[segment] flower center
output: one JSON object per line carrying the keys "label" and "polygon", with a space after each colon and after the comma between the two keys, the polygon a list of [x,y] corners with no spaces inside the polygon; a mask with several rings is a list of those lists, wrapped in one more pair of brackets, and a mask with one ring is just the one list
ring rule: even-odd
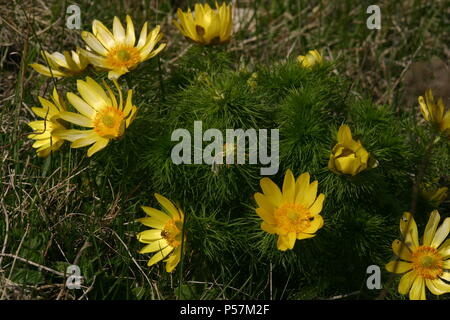
{"label": "flower center", "polygon": [[124,62],[129,61],[131,57],[130,53],[126,50],[120,50],[117,55],[118,59]]}
{"label": "flower center", "polygon": [[161,232],[161,236],[167,241],[170,246],[174,248],[178,247],[181,243],[181,239],[182,221],[177,219],[171,219],[166,223]]}
{"label": "flower center", "polygon": [[122,111],[116,108],[112,107],[107,107],[97,113],[94,122],[94,130],[101,136],[105,138],[112,139],[120,137],[125,131],[125,126],[124,115]]}
{"label": "flower center", "polygon": [[431,247],[425,246],[418,247],[413,253],[412,258],[413,268],[417,273],[421,277],[432,280],[436,279],[443,273],[442,267],[443,261],[442,256],[438,253],[436,249]]}
{"label": "flower center", "polygon": [[140,57],[139,52],[136,48],[122,45],[117,47],[110,50],[107,56],[107,61],[110,66],[115,67],[125,67],[130,68],[134,66],[140,62]]}
{"label": "flower center", "polygon": [[309,210],[302,205],[293,203],[287,203],[289,204],[284,204],[274,212],[274,216],[277,226],[281,229],[287,232],[302,232],[310,226],[312,218]]}

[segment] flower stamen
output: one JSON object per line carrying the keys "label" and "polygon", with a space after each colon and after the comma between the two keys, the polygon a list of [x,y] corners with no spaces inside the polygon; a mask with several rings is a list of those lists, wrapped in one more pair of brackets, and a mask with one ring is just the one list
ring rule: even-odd
{"label": "flower stamen", "polygon": [[181,243],[181,239],[182,221],[175,219],[170,219],[165,225],[161,232],[161,236],[167,241],[170,246],[174,248],[178,247]]}
{"label": "flower stamen", "polygon": [[413,268],[417,273],[420,276],[427,279],[434,280],[438,278],[443,272],[442,266],[443,264],[443,259],[442,257],[435,248],[427,246],[420,246],[413,252],[412,257]]}
{"label": "flower stamen", "polygon": [[121,67],[132,68],[140,62],[140,57],[139,52],[136,48],[122,45],[112,49],[107,56],[107,61],[109,66],[116,67]]}
{"label": "flower stamen", "polygon": [[311,224],[311,216],[310,211],[301,204],[291,203],[286,203],[279,208],[274,212],[274,216],[277,227],[286,232],[295,232],[297,233],[302,232],[308,228]]}
{"label": "flower stamen", "polygon": [[94,122],[94,130],[101,136],[105,138],[113,139],[117,138],[124,134],[125,126],[124,115],[122,111],[116,108],[112,107],[107,107],[97,113]]}

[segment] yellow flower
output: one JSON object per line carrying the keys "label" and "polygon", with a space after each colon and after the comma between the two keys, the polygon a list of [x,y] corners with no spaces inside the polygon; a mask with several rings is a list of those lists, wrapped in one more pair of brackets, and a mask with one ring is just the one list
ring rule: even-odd
{"label": "yellow flower", "polygon": [[173,252],[169,258],[165,260],[166,264],[166,271],[171,272],[176,267],[180,260],[181,256],[182,233],[184,221],[184,215],[181,209],[177,208],[170,200],[159,194],[154,195],[165,211],[165,212],[150,207],[142,206],[142,208],[148,216],[137,220],[146,226],[153,228],[142,232],[137,235],[138,241],[148,244],[140,250],[140,253],[145,253],[156,252],[148,262],[147,266],[152,266]]}
{"label": "yellow flower", "polygon": [[109,70],[108,77],[111,79],[115,79],[135,68],[138,64],[155,56],[165,48],[166,44],[161,44],[155,49],[156,44],[162,39],[163,35],[160,31],[160,25],[156,26],[147,36],[147,22],[144,23],[138,42],[136,43],[135,29],[131,18],[127,15],[126,20],[127,24],[126,31],[117,17],[114,17],[113,24],[113,34],[98,20],[93,20],[92,33],[85,31],[82,32],[82,38],[93,52],[81,49],[81,53],[86,56],[93,65],[102,69]]}
{"label": "yellow flower", "polygon": [[316,65],[322,65],[323,63],[323,59],[319,52],[316,50],[310,50],[305,56],[301,55],[297,56],[297,60],[302,67],[307,68],[311,68]]}
{"label": "yellow flower", "polygon": [[55,131],[66,129],[59,121],[60,112],[64,111],[65,107],[55,88],[53,91],[52,102],[41,97],[38,98],[42,106],[42,108],[33,107],[32,109],[35,114],[44,120],[33,121],[27,124],[35,131],[27,137],[36,140],[33,145],[33,148],[36,148],[37,155],[41,157],[47,157],[50,153],[59,149],[64,141],[55,135]]}
{"label": "yellow flower", "polygon": [[70,92],[67,95],[67,99],[75,108],[79,113],[65,111],[60,114],[61,118],[67,121],[80,126],[91,128],[90,130],[80,130],[74,129],[58,132],[59,137],[72,142],[71,147],[76,148],[82,147],[93,144],[87,151],[88,158],[105,147],[111,139],[116,139],[122,136],[125,130],[134,119],[137,109],[132,103],[132,90],[128,91],[127,101],[124,106],[121,89],[115,80],[113,80],[119,94],[119,101],[118,103],[110,87],[104,81],[104,85],[108,92],[108,95],[101,86],[91,78],[87,76],[86,81],[78,80],[77,87],[80,97]]}
{"label": "yellow flower", "polygon": [[429,185],[424,185],[421,191],[422,196],[429,202],[434,206],[437,207],[446,199],[448,195],[447,190],[448,192],[448,188],[446,187],[437,188],[432,186],[431,184],[427,184]]}
{"label": "yellow flower", "polygon": [[422,245],[419,245],[418,231],[417,226],[410,212],[405,212],[400,221],[400,230],[404,241],[396,240],[392,243],[392,248],[396,256],[402,260],[393,260],[386,265],[386,269],[390,272],[400,274],[404,274],[401,279],[398,288],[399,293],[406,295],[409,291],[409,298],[412,300],[426,300],[425,286],[435,295],[439,295],[450,292],[450,285],[442,280],[450,281],[450,238],[444,242],[448,235],[450,230],[450,218],[446,218],[438,229],[440,218],[439,212],[435,210],[431,214],[425,229]]}
{"label": "yellow flower", "polygon": [[34,70],[46,76],[59,78],[64,77],[68,77],[80,74],[85,70],[89,63],[88,60],[77,52],[73,51],[69,52],[64,50],[62,55],[60,52],[55,52],[51,54],[45,50],[41,52],[45,65],[34,63],[30,65]]}
{"label": "yellow flower", "polygon": [[195,4],[194,11],[193,13],[189,8],[186,14],[180,9],[177,10],[178,21],[173,21],[176,26],[184,36],[199,44],[205,45],[223,43],[229,40],[232,32],[232,8],[231,4],[228,5],[223,2],[220,7],[216,1],[216,10],[214,10],[207,4]]}
{"label": "yellow flower", "polygon": [[263,193],[255,193],[255,199],[259,207],[256,209],[256,213],[263,219],[261,229],[269,233],[278,235],[277,248],[282,251],[293,248],[296,240],[306,239],[314,237],[317,230],[321,228],[324,222],[322,217],[319,213],[321,212],[325,195],[321,194],[317,197],[318,181],[315,181],[310,184],[310,177],[309,173],[304,173],[295,180],[291,170],[288,170],[285,175],[282,192],[278,187],[271,179],[267,178],[261,179],[260,183]]}
{"label": "yellow flower", "polygon": [[247,83],[252,89],[253,87],[253,89],[257,87],[257,80],[258,76],[257,73],[252,73],[252,74],[248,80],[247,79]]}
{"label": "yellow flower", "polygon": [[362,145],[360,141],[353,140],[350,128],[346,125],[341,125],[337,134],[338,143],[334,147],[327,167],[334,172],[344,174],[350,174],[353,176],[366,169],[368,164],[369,154]]}
{"label": "yellow flower", "polygon": [[445,109],[442,98],[441,98],[435,103],[431,88],[425,91],[425,100],[423,96],[419,96],[418,100],[420,107],[421,112],[425,119],[427,121],[431,123],[437,127],[439,131],[444,133],[450,136],[450,110],[445,111]]}

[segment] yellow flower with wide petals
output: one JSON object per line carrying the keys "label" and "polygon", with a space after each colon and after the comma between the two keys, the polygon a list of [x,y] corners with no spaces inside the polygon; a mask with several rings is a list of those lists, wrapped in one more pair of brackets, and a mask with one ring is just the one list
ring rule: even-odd
{"label": "yellow flower with wide petals", "polygon": [[53,91],[52,102],[39,96],[38,98],[42,106],[42,108],[33,107],[32,109],[35,114],[44,120],[33,121],[27,124],[35,131],[27,137],[36,140],[32,146],[37,149],[36,151],[38,156],[43,157],[47,157],[50,153],[59,149],[64,142],[65,141],[55,135],[58,130],[64,130],[65,128],[59,119],[60,113],[66,109],[63,102],[60,98],[55,87]]}
{"label": "yellow flower with wide petals", "polygon": [[322,65],[323,63],[323,59],[320,53],[316,50],[311,50],[305,55],[298,55],[297,60],[300,65],[301,66],[305,68],[311,68],[317,65]]}
{"label": "yellow flower with wide petals", "polygon": [[337,138],[338,142],[332,150],[328,165],[329,169],[336,173],[343,174],[350,174],[353,176],[366,169],[368,165],[369,154],[358,139],[358,141],[353,140],[350,128],[346,125],[341,125],[338,132]]}
{"label": "yellow flower with wide petals", "polygon": [[190,39],[196,43],[203,45],[217,44],[226,42],[230,39],[232,31],[232,6],[224,2],[219,6],[216,1],[216,10],[212,9],[208,4],[195,4],[194,11],[192,13],[190,7],[186,13],[179,9],[177,10],[178,21],[173,21],[175,25],[186,38]]}
{"label": "yellow flower with wide petals", "polygon": [[450,292],[450,285],[444,281],[450,281],[450,239],[445,240],[449,234],[450,228],[450,218],[446,218],[439,228],[440,217],[439,213],[435,209],[430,215],[424,234],[422,244],[419,243],[417,226],[410,212],[405,212],[400,220],[400,230],[402,235],[403,241],[395,240],[392,244],[393,253],[401,260],[395,260],[390,262],[386,265],[386,269],[390,272],[398,274],[403,274],[398,287],[398,292],[404,295],[408,294],[411,300],[426,300],[425,286],[435,295],[439,295]]}
{"label": "yellow flower with wide petals", "polygon": [[77,52],[73,51],[65,51],[61,54],[60,52],[55,52],[51,54],[46,51],[42,51],[41,53],[44,60],[44,65],[38,63],[34,63],[30,65],[34,70],[46,76],[51,77],[59,78],[64,77],[68,77],[78,75],[82,73],[86,68],[90,64],[88,60]]}
{"label": "yellow flower with wide petals", "polygon": [[141,31],[140,36],[136,45],[136,38],[134,26],[131,18],[127,15],[126,20],[127,24],[126,31],[118,18],[114,16],[113,25],[113,34],[99,20],[94,20],[92,26],[92,32],[83,31],[81,35],[86,44],[92,51],[80,49],[81,53],[86,56],[93,65],[104,70],[109,70],[108,77],[111,79],[115,79],[135,68],[141,63],[155,56],[165,48],[166,44],[162,43],[155,49],[158,42],[162,39],[163,35],[160,31],[160,25],[157,26],[147,35],[148,27],[147,22],[145,22]]}
{"label": "yellow flower with wide petals", "polygon": [[278,235],[277,246],[279,250],[284,251],[293,248],[296,240],[306,239],[314,237],[317,230],[323,226],[324,222],[322,216],[320,215],[325,197],[322,193],[317,196],[318,185],[318,181],[310,182],[310,177],[309,173],[302,173],[296,181],[290,169],[285,174],[282,190],[269,178],[265,178],[261,179],[260,183],[263,193],[256,193],[254,197],[258,205],[256,212],[263,220],[261,225],[261,229],[269,233]]}
{"label": "yellow flower with wide petals", "polygon": [[438,99],[437,104],[435,101],[431,89],[427,89],[425,93],[425,98],[421,95],[418,100],[420,107],[421,112],[426,121],[431,123],[436,126],[439,131],[445,133],[450,137],[450,110],[445,111],[445,109],[442,98]]}
{"label": "yellow flower with wide petals", "polygon": [[139,241],[146,244],[139,252],[144,253],[156,252],[148,262],[148,266],[152,266],[172,253],[165,261],[167,272],[172,272],[179,262],[181,258],[181,251],[183,236],[184,213],[169,200],[160,194],[155,194],[156,199],[161,205],[165,212],[151,207],[142,206],[142,208],[148,216],[137,220],[146,226],[153,228],[142,232],[137,235]]}
{"label": "yellow flower with wide petals", "polygon": [[125,105],[123,101],[121,89],[115,80],[113,81],[119,94],[119,103],[110,88],[104,81],[104,85],[108,93],[96,82],[91,78],[87,76],[86,81],[80,80],[77,81],[77,87],[80,97],[70,91],[67,95],[67,99],[79,113],[65,111],[60,114],[61,118],[69,122],[79,126],[90,128],[90,130],[82,130],[74,129],[58,131],[57,135],[61,138],[72,142],[71,148],[79,148],[93,144],[88,150],[87,155],[90,156],[107,146],[111,139],[116,139],[121,137],[134,119],[137,109],[132,103],[132,90],[128,90],[128,95]]}

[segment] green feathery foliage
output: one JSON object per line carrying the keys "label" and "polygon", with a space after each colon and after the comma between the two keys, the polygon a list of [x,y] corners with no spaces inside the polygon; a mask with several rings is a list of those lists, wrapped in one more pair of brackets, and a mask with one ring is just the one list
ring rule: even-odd
{"label": "green feathery foliage", "polygon": [[[348,82],[332,73],[332,65],[328,64],[310,69],[301,68],[296,61],[257,66],[251,71],[245,66],[234,70],[233,57],[216,49],[193,47],[179,62],[175,71],[164,84],[166,90],[162,106],[153,114],[141,114],[142,127],[153,133],[138,147],[140,178],[150,182],[153,190],[176,200],[182,208],[188,208],[186,225],[187,249],[184,258],[183,287],[179,288],[185,297],[196,298],[206,297],[195,282],[207,283],[217,281],[228,284],[224,292],[210,292],[210,297],[226,293],[227,297],[252,298],[268,298],[268,276],[272,277],[272,298],[295,298],[326,295],[365,288],[366,268],[374,264],[382,266],[393,256],[389,245],[397,235],[399,216],[410,208],[412,189],[420,158],[424,156],[425,146],[417,146],[411,139],[419,129],[408,114],[397,115],[387,106],[376,106],[367,98],[356,98],[350,95]],[[276,237],[260,230],[261,221],[254,211],[256,206],[253,195],[260,190],[259,165],[241,164],[223,165],[215,172],[206,164],[173,164],[170,156],[172,148],[179,142],[171,142],[171,133],[178,128],[188,129],[193,137],[193,121],[202,121],[203,129],[217,128],[225,135],[225,129],[280,129],[280,169],[271,179],[281,186],[286,169],[291,169],[296,177],[305,171],[319,181],[319,191],[327,195],[322,213],[326,225],[311,239],[298,241],[293,250],[282,252],[276,249]],[[355,140],[359,140],[370,155],[370,168],[354,176],[338,175],[327,168],[332,147],[337,143],[337,131],[341,124],[349,125]],[[438,157],[432,156],[430,162],[431,172],[443,172],[449,156]],[[361,292],[363,296],[373,297],[375,293]]]}

